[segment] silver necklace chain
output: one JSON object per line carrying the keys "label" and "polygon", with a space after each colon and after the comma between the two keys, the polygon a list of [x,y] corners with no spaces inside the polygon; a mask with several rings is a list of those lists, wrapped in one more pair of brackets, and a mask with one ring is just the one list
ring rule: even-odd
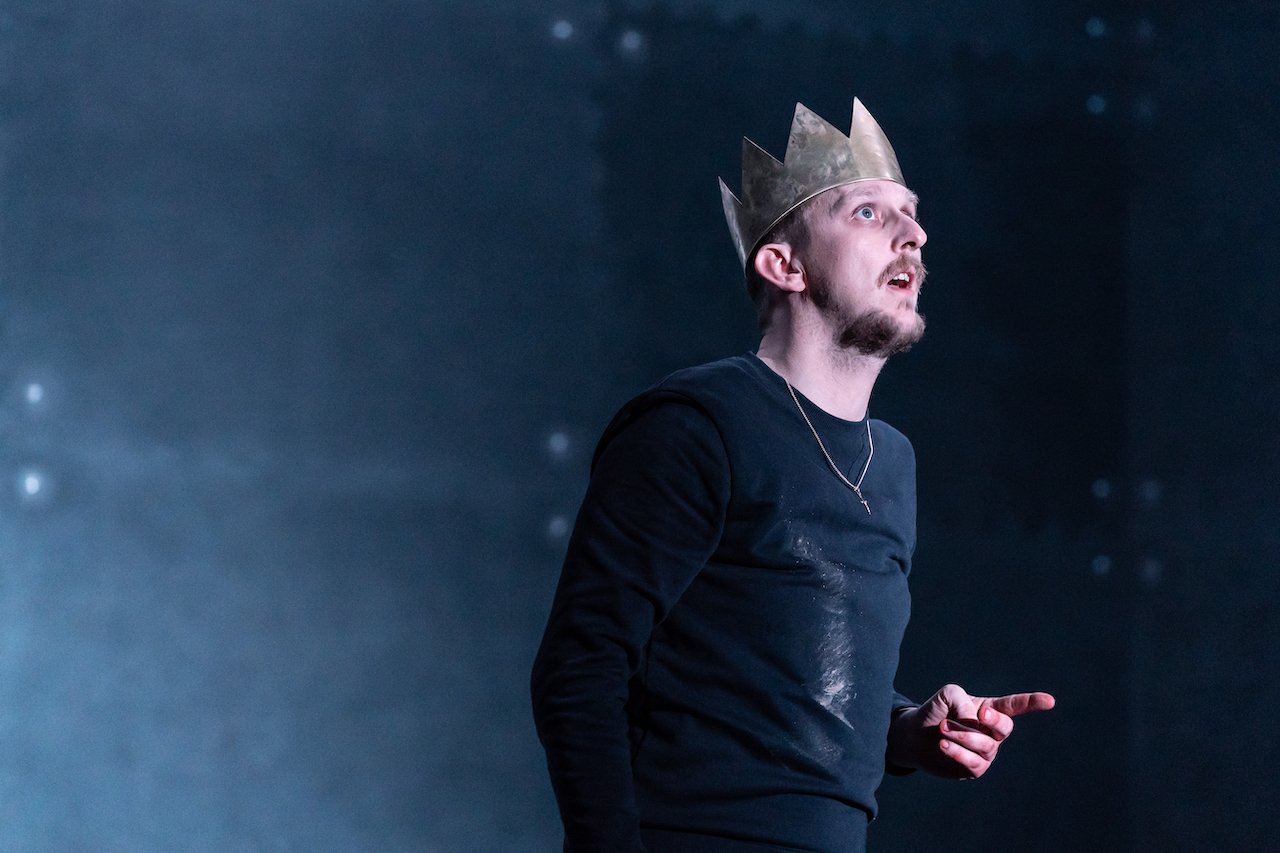
{"label": "silver necklace chain", "polygon": [[817,431],[808,417],[791,385],[784,377],[784,382],[796,406],[815,438],[821,451],[829,466],[839,479],[855,493],[870,516],[871,511],[868,503],[861,492],[860,487],[869,467],[874,451],[869,416],[867,420],[868,456],[863,468],[856,482],[851,482],[840,470],[831,457]]}

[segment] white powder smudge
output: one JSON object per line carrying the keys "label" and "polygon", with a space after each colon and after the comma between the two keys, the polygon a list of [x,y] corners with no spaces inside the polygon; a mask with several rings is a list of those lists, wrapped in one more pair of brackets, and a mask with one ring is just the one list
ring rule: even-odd
{"label": "white powder smudge", "polygon": [[823,558],[820,547],[805,535],[801,525],[793,525],[792,552],[800,562],[813,567],[819,576],[824,594],[820,603],[826,617],[820,628],[819,639],[815,652],[820,673],[812,697],[838,719],[850,726],[848,712],[857,695],[854,686],[853,658],[855,649],[851,618],[852,606],[848,570],[839,564]]}

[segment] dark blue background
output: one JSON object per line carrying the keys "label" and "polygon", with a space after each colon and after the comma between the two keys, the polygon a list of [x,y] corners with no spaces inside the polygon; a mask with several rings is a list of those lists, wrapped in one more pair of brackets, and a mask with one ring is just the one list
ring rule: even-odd
{"label": "dark blue background", "polygon": [[887,368],[871,407],[914,439],[920,463],[921,537],[899,688],[920,698],[948,679],[980,692],[1051,689],[1060,708],[1024,722],[987,778],[963,785],[914,776],[885,782],[872,850],[1268,850],[1280,843],[1268,810],[1275,801],[1280,504],[1277,173],[1280,7],[1276,2],[1037,4],[704,0],[427,3],[409,0],[16,0],[0,9],[0,849],[8,851],[554,851],[560,828],[528,709],[527,678],[595,437],[620,403],[671,369],[752,348],[755,326],[720,211],[716,176],[735,187],[742,134],[781,156],[796,99],[843,125],[858,94],[892,138],[930,234],[926,340]]}

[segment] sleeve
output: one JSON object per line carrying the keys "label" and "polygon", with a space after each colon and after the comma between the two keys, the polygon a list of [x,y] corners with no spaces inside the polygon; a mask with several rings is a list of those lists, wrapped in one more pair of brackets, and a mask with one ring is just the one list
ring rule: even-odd
{"label": "sleeve", "polygon": [[[914,701],[894,690],[890,713],[891,720],[900,712],[918,707],[920,703]],[[900,767],[889,762],[886,755],[885,773],[889,775],[896,776],[904,776],[915,772],[915,769]]]}
{"label": "sleeve", "polygon": [[720,435],[711,419],[695,406],[668,402],[637,416],[601,450],[572,534],[549,621],[531,676],[534,715],[566,831],[566,852],[576,853],[643,853],[633,782],[627,714],[628,682],[640,669],[653,628],[663,620],[718,546],[730,490],[728,458]]}

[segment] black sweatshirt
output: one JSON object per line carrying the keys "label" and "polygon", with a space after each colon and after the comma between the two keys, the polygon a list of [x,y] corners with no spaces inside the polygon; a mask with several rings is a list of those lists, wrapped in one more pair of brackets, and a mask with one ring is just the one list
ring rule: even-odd
{"label": "black sweatshirt", "polygon": [[[601,438],[533,675],[534,714],[563,818],[569,853],[643,852],[640,827],[831,853],[860,849],[885,767],[886,738],[891,710],[910,703],[892,689],[901,639],[909,616],[908,576],[915,542],[915,464],[910,442],[885,422],[870,421],[874,452],[860,487],[871,511],[833,472],[782,379],[752,354],[678,372],[624,406]],[[852,422],[830,416],[799,395],[800,404],[837,465],[856,483],[868,458],[868,421]]]}

